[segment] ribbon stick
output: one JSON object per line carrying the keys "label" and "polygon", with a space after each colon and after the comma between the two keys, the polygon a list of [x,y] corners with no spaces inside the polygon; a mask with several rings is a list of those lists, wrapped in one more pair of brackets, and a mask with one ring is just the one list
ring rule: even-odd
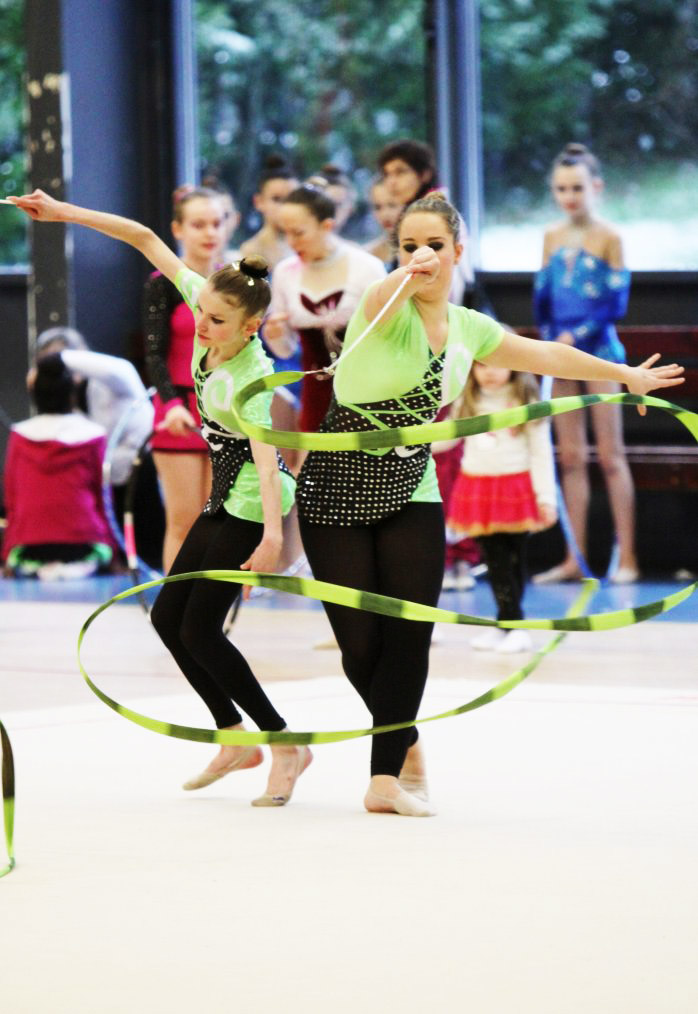
{"label": "ribbon stick", "polygon": [[[411,273],[406,275],[403,280],[395,291],[382,307],[373,319],[369,322],[364,330],[351,345],[343,349],[340,359],[344,362],[350,354],[354,351],[367,335],[371,331],[384,316],[396,300],[406,285],[413,277]],[[339,363],[339,358],[336,362],[320,371],[310,371],[313,372],[325,372],[330,375],[334,374]]]}

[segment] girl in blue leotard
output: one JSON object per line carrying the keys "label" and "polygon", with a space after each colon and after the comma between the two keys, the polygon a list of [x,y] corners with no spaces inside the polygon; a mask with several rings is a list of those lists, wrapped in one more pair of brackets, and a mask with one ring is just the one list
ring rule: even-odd
{"label": "girl in blue leotard", "polygon": [[[542,338],[570,345],[614,363],[625,363],[625,351],[618,337],[614,323],[626,313],[629,289],[629,273],[624,267],[621,239],[611,226],[596,217],[596,204],[604,185],[598,160],[583,144],[568,144],[554,161],[551,179],[553,198],[566,217],[545,232],[543,266],[536,277],[534,299],[536,321]],[[621,406],[595,405],[590,410],[600,464],[607,488],[619,546],[618,568],[610,579],[617,583],[631,583],[639,578],[635,549],[634,489],[623,443]],[[586,525],[590,494],[585,413],[575,412],[555,418],[564,495],[577,545],[586,557]],[[583,392],[598,393],[620,391],[616,383],[555,380],[553,396],[562,397]],[[534,579],[539,583],[575,580],[581,577],[578,562],[569,548],[564,562]]]}

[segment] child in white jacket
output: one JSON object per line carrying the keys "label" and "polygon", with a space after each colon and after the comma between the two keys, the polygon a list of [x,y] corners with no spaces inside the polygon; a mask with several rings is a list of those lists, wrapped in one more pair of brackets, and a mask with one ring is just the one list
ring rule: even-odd
{"label": "child in white jacket", "polygon": [[[540,420],[516,427],[470,436],[466,439],[461,468],[450,499],[448,525],[455,533],[476,537],[488,569],[488,577],[497,603],[499,620],[523,619],[522,600],[526,582],[525,545],[527,533],[550,527],[557,520],[553,456],[548,421]],[[475,362],[459,403],[455,404],[452,415],[459,417],[493,413],[537,400],[538,388],[534,376]],[[498,628],[489,628],[470,642],[475,649],[514,652],[530,650],[532,641],[525,630],[504,631]]]}

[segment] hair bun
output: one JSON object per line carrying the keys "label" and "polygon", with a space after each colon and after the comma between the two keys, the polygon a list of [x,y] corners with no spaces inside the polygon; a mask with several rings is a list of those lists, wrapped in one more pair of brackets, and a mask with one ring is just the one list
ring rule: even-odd
{"label": "hair bun", "polygon": [[600,162],[587,145],[579,142],[568,142],[553,161],[553,171],[559,167],[585,166],[592,177],[600,179],[602,175]]}
{"label": "hair bun", "polygon": [[268,277],[269,273],[268,263],[261,255],[252,255],[241,259],[239,266],[240,271],[251,278],[260,279],[264,279]]}

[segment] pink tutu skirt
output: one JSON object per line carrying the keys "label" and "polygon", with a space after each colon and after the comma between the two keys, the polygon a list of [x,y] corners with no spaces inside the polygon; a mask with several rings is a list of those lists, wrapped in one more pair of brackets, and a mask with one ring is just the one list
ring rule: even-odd
{"label": "pink tutu skirt", "polygon": [[451,496],[448,515],[448,526],[456,532],[474,537],[506,532],[522,532],[539,530],[541,526],[538,510],[529,472],[494,476],[469,475],[461,472],[457,478]]}

